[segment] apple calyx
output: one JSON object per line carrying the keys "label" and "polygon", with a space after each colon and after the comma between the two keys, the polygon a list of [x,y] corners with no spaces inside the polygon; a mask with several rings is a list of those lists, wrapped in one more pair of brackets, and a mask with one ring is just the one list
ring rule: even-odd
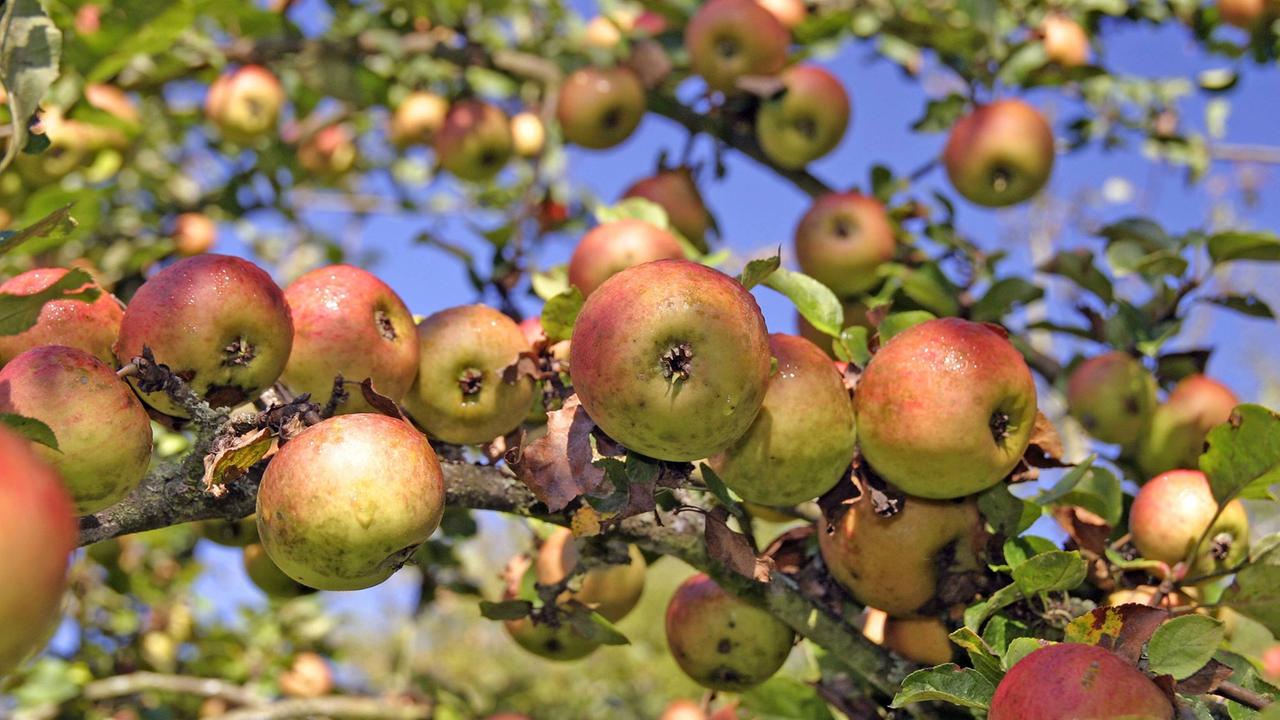
{"label": "apple calyx", "polygon": [[1002,443],[1009,435],[1010,416],[1004,412],[997,410],[990,415],[989,425],[993,438],[997,444]]}
{"label": "apple calyx", "polygon": [[394,328],[393,322],[388,314],[383,309],[377,309],[374,314],[374,318],[380,334],[385,339],[389,341],[394,341],[398,336]]}
{"label": "apple calyx", "polygon": [[673,345],[660,357],[660,361],[664,378],[676,381],[685,381],[689,379],[692,359],[694,355],[692,347],[686,342],[680,342]]}
{"label": "apple calyx", "polygon": [[459,378],[459,385],[464,397],[464,401],[477,395],[481,392],[483,385],[483,373],[475,368],[467,368],[460,373]]}
{"label": "apple calyx", "polygon": [[224,356],[222,360],[222,364],[229,367],[246,366],[257,356],[256,347],[245,338],[239,337],[234,340],[223,348]]}

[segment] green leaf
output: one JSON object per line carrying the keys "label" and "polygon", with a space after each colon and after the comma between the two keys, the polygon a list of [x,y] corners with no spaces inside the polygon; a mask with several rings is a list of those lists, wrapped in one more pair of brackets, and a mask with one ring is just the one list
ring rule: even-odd
{"label": "green leaf", "polygon": [[989,705],[995,690],[995,684],[980,672],[953,664],[945,664],[933,668],[917,670],[906,677],[891,704],[891,708],[899,708],[912,703],[928,701],[942,701],[984,711]]}
{"label": "green leaf", "polygon": [[531,276],[531,283],[534,293],[545,302],[569,289],[568,273],[566,264],[560,264],[542,271],[535,271]]}
{"label": "green leaf", "polygon": [[644,221],[663,229],[670,229],[669,217],[663,207],[645,198],[628,198],[610,206],[600,206],[595,209],[594,214],[598,223],[605,224],[619,220],[630,219]]}
{"label": "green leaf", "polygon": [[20,149],[26,145],[29,121],[47,92],[58,76],[62,42],[62,34],[49,17],[38,0],[8,0],[3,7],[3,13],[0,17],[0,78],[8,96],[7,103],[10,115],[11,135],[4,156],[0,160],[0,172],[8,167]]}
{"label": "green leaf", "polygon": [[1032,638],[1035,634],[1027,624],[1003,615],[997,615],[990,619],[983,631],[982,637],[987,644],[995,652],[1002,655],[1006,654],[1013,642],[1020,638]]}
{"label": "green leaf", "polygon": [[1280,481],[1280,415],[1259,405],[1245,404],[1235,409],[1230,420],[1210,430],[1206,440],[1207,451],[1200,456],[1199,467],[1209,478],[1214,497],[1224,504],[1237,497],[1252,499],[1267,499],[1269,486]]}
{"label": "green leaf", "polygon": [[1248,316],[1270,319],[1274,319],[1275,315],[1267,303],[1257,296],[1250,294],[1242,295],[1228,294],[1219,296],[1198,298],[1202,302],[1206,302],[1230,309]]}
{"label": "green leaf", "polygon": [[1098,235],[1107,239],[1110,244],[1127,242],[1136,244],[1140,249],[1150,252],[1174,246],[1173,240],[1159,224],[1147,218],[1128,218],[1106,226],[1098,230]]}
{"label": "green leaf", "polygon": [[8,428],[32,442],[38,443],[54,450],[59,450],[58,443],[55,434],[46,424],[39,420],[11,413],[0,413],[0,424]]}
{"label": "green leaf", "polygon": [[607,619],[595,612],[584,606],[571,608],[567,613],[565,618],[574,629],[589,640],[605,645],[618,646],[631,644],[629,639],[622,633]]}
{"label": "green leaf", "polygon": [[1214,618],[1196,614],[1189,614],[1169,620],[1156,629],[1148,644],[1148,655],[1151,672],[1170,675],[1177,680],[1183,680],[1204,667],[1213,657],[1224,637],[1225,630],[1222,622]]}
{"label": "green leaf", "polygon": [[1015,583],[1024,595],[1028,597],[1047,592],[1068,591],[1078,587],[1085,580],[1087,573],[1087,564],[1078,551],[1062,551],[1056,550],[1034,556],[1012,570],[1012,575]]}
{"label": "green leaf", "polygon": [[998,76],[1002,82],[1017,86],[1024,85],[1030,76],[1036,71],[1046,66],[1048,59],[1043,43],[1032,41],[1025,44],[1010,53],[999,69]]}
{"label": "green leaf", "polygon": [[70,212],[73,205],[67,204],[19,231],[8,231],[0,232],[0,255],[20,246],[28,240],[36,238],[65,236],[77,227],[76,221],[71,217]]}
{"label": "green leaf", "polygon": [[983,626],[990,617],[1003,608],[1023,599],[1023,594],[1015,583],[1001,588],[990,595],[988,599],[970,606],[964,610],[964,625],[977,632],[981,631]]}
{"label": "green leaf", "polygon": [[1040,271],[1061,276],[1071,280],[1083,289],[1093,294],[1108,304],[1112,302],[1114,296],[1111,280],[1095,266],[1093,253],[1083,250],[1075,250],[1061,252],[1039,268]]}
{"label": "green leaf", "polygon": [[909,270],[901,274],[902,293],[923,308],[939,316],[956,316],[959,312],[958,291],[936,266],[928,265],[920,268]]}
{"label": "green leaf", "polygon": [[1082,507],[1103,518],[1110,526],[1115,527],[1120,523],[1123,511],[1123,492],[1121,482],[1111,471],[1101,467],[1093,467],[1075,486],[1073,490],[1062,496],[1059,501],[1061,505]]}
{"label": "green leaf", "polygon": [[57,281],[43,290],[29,295],[0,294],[0,336],[20,334],[36,324],[44,304],[52,300],[73,300],[91,302],[98,298],[102,292],[95,286],[83,287],[94,282],[85,270],[75,269],[68,272]]}
{"label": "green leaf", "polygon": [[136,27],[129,35],[128,41],[102,60],[87,73],[86,82],[103,82],[114,76],[138,55],[153,55],[172,50],[179,37],[196,25],[197,8],[191,0],[170,3],[165,10],[140,27]]}
{"label": "green leaf", "polygon": [[962,627],[948,635],[951,641],[966,651],[974,668],[984,675],[994,683],[998,684],[1003,675],[1000,660],[982,638],[969,628]]}
{"label": "green leaf", "polygon": [[1179,276],[1187,270],[1188,262],[1174,249],[1160,249],[1149,251],[1136,241],[1124,240],[1110,243],[1106,250],[1107,259],[1117,276],[1124,276],[1132,274],[1140,274],[1148,278],[1157,278],[1161,276]]}
{"label": "green leaf", "polygon": [[1006,539],[1003,548],[1003,553],[1006,565],[1011,570],[1021,565],[1031,558],[1044,553],[1060,550],[1058,546],[1049,539],[1033,535],[1023,535]]}
{"label": "green leaf", "polygon": [[704,462],[699,464],[701,476],[704,483],[720,505],[741,521],[748,522],[749,520],[743,508],[734,498],[727,486],[708,464]]}
{"label": "green leaf", "polygon": [[860,367],[865,367],[871,356],[869,348],[869,332],[867,328],[862,326],[851,326],[842,330],[839,337],[834,340],[833,347],[836,355],[840,360],[852,363]]}
{"label": "green leaf", "polygon": [[1089,471],[1097,455],[1092,455],[1062,476],[1054,486],[1039,493],[1034,499],[1037,504],[1045,506],[1056,502],[1073,490]]}
{"label": "green leaf", "polygon": [[978,497],[979,511],[996,532],[1008,536],[1015,536],[1020,534],[1032,525],[1042,514],[1040,506],[1017,497],[1010,492],[1006,484],[1000,483],[982,492]]}
{"label": "green leaf", "polygon": [[997,321],[1009,313],[1015,306],[1028,304],[1041,298],[1044,293],[1043,289],[1022,278],[1004,278],[993,283],[981,299],[970,308],[970,318],[976,322]]}
{"label": "green leaf", "polygon": [[480,601],[479,608],[482,616],[491,620],[515,620],[528,617],[533,608],[533,604],[527,600],[514,599],[500,602]]}
{"label": "green leaf", "polygon": [[764,280],[765,285],[789,298],[803,317],[814,327],[831,336],[839,336],[843,320],[843,307],[836,295],[827,287],[818,281],[804,274],[779,267]]}
{"label": "green leaf", "polygon": [[1280,261],[1280,237],[1273,233],[1262,231],[1224,231],[1210,236],[1207,243],[1208,252],[1212,261],[1216,264],[1237,260]]}
{"label": "green leaf", "polygon": [[894,178],[891,170],[884,165],[876,164],[870,170],[870,185],[874,196],[883,203],[888,203],[900,185]]}
{"label": "green leaf", "polygon": [[881,345],[885,344],[893,337],[910,328],[935,318],[934,314],[921,310],[914,310],[886,315],[878,326],[877,331]]}
{"label": "green leaf", "polygon": [[584,303],[584,299],[580,291],[575,286],[549,299],[543,307],[541,318],[543,329],[551,343],[571,339],[574,323]]}
{"label": "green leaf", "polygon": [[739,282],[747,289],[751,289],[765,280],[780,267],[781,263],[780,253],[767,258],[749,261],[738,278]]}
{"label": "green leaf", "polygon": [[1019,661],[1031,653],[1051,643],[1042,639],[1034,637],[1020,637],[1012,640],[1002,658],[1002,666],[1006,671],[1010,669]]}
{"label": "green leaf", "polygon": [[835,720],[825,701],[821,698],[813,687],[792,678],[778,675],[740,695],[741,708],[749,713],[750,717],[762,720]]}
{"label": "green leaf", "polygon": [[926,106],[924,115],[912,124],[911,129],[916,132],[933,133],[948,131],[964,113],[968,107],[968,102],[964,95],[952,93],[943,98],[935,100],[929,100]]}

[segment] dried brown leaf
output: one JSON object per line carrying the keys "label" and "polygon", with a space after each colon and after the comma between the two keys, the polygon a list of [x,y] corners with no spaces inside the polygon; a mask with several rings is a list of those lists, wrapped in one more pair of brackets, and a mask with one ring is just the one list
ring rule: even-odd
{"label": "dried brown leaf", "polygon": [[1137,666],[1142,654],[1143,648],[1156,629],[1169,618],[1169,611],[1143,604],[1125,604],[1117,606],[1103,606],[1074,619],[1066,629],[1066,641],[1097,645],[1109,649],[1130,664]]}
{"label": "dried brown leaf", "polygon": [[1210,662],[1190,676],[1176,683],[1176,692],[1185,695],[1200,695],[1210,693],[1217,689],[1222,683],[1230,678],[1234,672],[1231,667],[1216,660],[1210,660]]}
{"label": "dried brown leaf", "polygon": [[1027,464],[1036,468],[1051,468],[1068,467],[1073,465],[1062,460],[1065,453],[1064,445],[1056,428],[1043,412],[1037,411],[1031,436],[1028,447],[1024,455],[1024,459]]}
{"label": "dried brown leaf", "polygon": [[273,449],[275,437],[266,428],[258,428],[244,434],[220,438],[215,444],[213,451],[204,458],[204,473],[203,480],[205,488],[216,496],[222,495],[224,484],[235,480],[242,476],[254,465],[263,459]]}
{"label": "dried brown leaf", "polygon": [[705,525],[704,536],[709,556],[737,574],[761,581],[767,582],[772,561],[766,558],[758,558],[752,548],[750,542],[744,535],[729,528],[727,524],[728,511],[718,506],[705,516]]}
{"label": "dried brown leaf", "polygon": [[582,408],[576,396],[570,396],[562,409],[548,413],[546,434],[525,447],[518,469],[519,478],[553,513],[561,510],[573,500],[598,488],[604,480],[604,471],[592,464],[594,458],[591,443],[591,432],[595,426]]}
{"label": "dried brown leaf", "polygon": [[377,392],[373,386],[371,378],[367,378],[359,383],[363,398],[373,409],[382,414],[402,420],[407,420],[396,403],[392,399]]}
{"label": "dried brown leaf", "polygon": [[763,552],[762,556],[774,560],[775,568],[788,575],[793,575],[799,572],[805,565],[807,561],[807,549],[810,539],[814,535],[815,529],[813,525],[802,525],[786,531],[773,540]]}

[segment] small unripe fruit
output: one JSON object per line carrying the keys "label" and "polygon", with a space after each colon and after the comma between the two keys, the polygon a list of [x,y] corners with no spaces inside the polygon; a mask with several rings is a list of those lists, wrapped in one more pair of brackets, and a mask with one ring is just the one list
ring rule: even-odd
{"label": "small unripe fruit", "polygon": [[537,114],[527,111],[522,111],[511,118],[511,130],[513,138],[513,145],[515,153],[522,157],[534,157],[540,154],[545,146],[546,132],[542,121]]}
{"label": "small unripe fruit", "polygon": [[[795,246],[797,262],[804,273],[818,280],[842,297],[853,296],[871,289],[879,280],[877,269],[893,257],[896,247],[894,231],[884,206],[876,199],[853,192],[827,194],[817,199],[801,219],[795,231]],[[846,317],[846,324],[852,324],[852,320]]]}
{"label": "small unripe fruit", "polygon": [[255,542],[244,547],[243,552],[243,561],[247,576],[254,585],[270,598],[285,600],[313,593],[315,590],[299,583],[284,573],[270,558],[261,544]]}
{"label": "small unripe fruit", "polygon": [[954,659],[956,646],[951,643],[948,629],[942,621],[934,617],[924,618],[887,618],[884,629],[884,645],[893,652],[913,662],[927,666],[934,666],[950,662]]}
{"label": "small unripe fruit", "polygon": [[299,165],[309,173],[324,178],[332,178],[344,174],[354,166],[357,152],[353,130],[348,126],[341,123],[322,128],[308,138],[299,146],[297,154]]}
{"label": "small unripe fruit", "polygon": [[1123,352],[1115,351],[1091,358],[1080,364],[1071,374],[1067,388],[1067,399],[1071,415],[1082,424],[1091,435],[1101,441],[1129,447],[1138,441],[1157,404],[1155,379],[1139,360]]}
{"label": "small unripe fruit", "polygon": [[443,127],[450,103],[444,98],[431,92],[418,91],[407,95],[392,115],[389,127],[389,137],[394,144],[400,147],[405,147],[416,144],[421,145],[430,145],[439,131]]}
{"label": "small unripe fruit", "polygon": [[1005,99],[978,107],[957,122],[952,129],[943,154],[943,161],[952,184],[959,193],[976,204],[991,207],[1002,207],[1019,203],[1031,198],[1044,187],[1050,177],[1054,160],[1054,142],[1052,130],[1040,112],[1030,105],[1018,99]]}
{"label": "small unripe fruit", "polygon": [[259,542],[257,530],[256,517],[250,516],[237,520],[214,519],[202,521],[198,525],[201,536],[217,544],[230,547],[245,547]]}
{"label": "small unripe fruit", "polygon": [[470,99],[457,102],[448,111],[444,124],[436,135],[434,145],[438,161],[443,168],[462,180],[479,182],[490,179],[503,169],[513,153],[513,139],[508,118],[500,108],[480,100]]}
{"label": "small unripe fruit", "polygon": [[702,251],[707,251],[706,233],[711,225],[711,218],[691,173],[686,167],[664,171],[636,182],[623,193],[623,198],[643,198],[663,208],[673,228]]}
{"label": "small unripe fruit", "polygon": [[780,96],[764,100],[756,115],[756,136],[764,153],[774,164],[787,169],[797,169],[831,152],[843,138],[850,119],[850,101],[842,83],[826,70],[816,65],[798,65],[784,70],[779,78],[786,88]]}
{"label": "small unripe fruit", "polygon": [[[589,607],[611,622],[617,622],[627,615],[637,604],[644,587],[646,563],[638,548],[628,545],[630,563],[626,565],[612,565],[596,567],[586,571],[581,578],[579,591],[565,594],[561,601],[575,600]],[[579,556],[572,532],[566,528],[560,528],[551,534],[539,549],[536,563],[537,581],[545,586],[559,583],[578,566]]]}
{"label": "small unripe fruit", "polygon": [[205,214],[196,212],[187,212],[179,215],[175,221],[173,233],[175,248],[179,255],[186,256],[193,256],[208,252],[213,246],[216,240],[217,230],[216,223]]}
{"label": "small unripe fruit", "polygon": [[712,90],[727,92],[734,90],[736,81],[741,77],[749,75],[771,75],[783,70],[790,42],[790,33],[771,12],[752,0],[709,0],[697,10],[685,28],[684,42],[689,55],[690,69],[703,78]]}
{"label": "small unripe fruit", "polygon": [[568,661],[577,660],[589,655],[598,648],[600,644],[578,632],[566,619],[556,628],[547,623],[535,623],[528,617],[504,622],[505,629],[515,642],[529,652],[547,659],[559,661]]}
{"label": "small unripe fruit", "polygon": [[1072,18],[1059,14],[1050,14],[1043,22],[1040,29],[1042,35],[1045,54],[1050,61],[1064,68],[1073,68],[1088,64],[1090,48],[1089,39],[1083,27]]}
{"label": "small unripe fruit", "polygon": [[624,219],[596,226],[583,236],[571,257],[568,268],[569,282],[588,297],[608,278],[627,268],[660,259],[681,259],[685,256],[680,242],[668,232],[650,223],[634,219]]}
{"label": "small unripe fruit", "polygon": [[774,675],[787,659],[794,641],[794,631],[768,612],[729,594],[705,574],[697,574],[682,583],[673,595],[666,612],[665,626],[669,649],[684,672],[697,683],[711,689],[738,692],[754,687]]}
{"label": "small unripe fruit", "polygon": [[285,98],[284,90],[276,76],[265,68],[257,65],[247,65],[220,75],[209,88],[205,103],[205,115],[217,125],[223,133],[234,140],[245,141],[261,136],[275,129]]}
{"label": "small unripe fruit", "polygon": [[1070,720],[1078,718],[1090,718],[1118,720],[1171,720],[1175,713],[1164,692],[1143,673],[1103,647],[1073,643],[1062,643],[1041,648],[1025,656],[1012,667],[998,685],[990,705],[988,720]]}
{"label": "small unripe fruit", "polygon": [[[33,348],[45,345],[60,345],[77,348],[109,364],[113,362],[112,344],[119,332],[124,313],[123,306],[116,297],[104,291],[93,303],[76,300],[53,300],[43,305],[35,325],[18,334],[0,336],[0,367],[21,353]],[[37,268],[18,275],[0,284],[0,294],[27,295],[35,294],[54,284],[69,271],[63,268]]]}
{"label": "small unripe fruit", "polygon": [[616,146],[631,136],[643,117],[646,105],[644,88],[638,75],[630,68],[618,66],[609,68],[591,67],[582,68],[569,75],[560,90],[557,105],[557,118],[566,141],[591,149],[605,149]]}
{"label": "small unripe fruit", "polygon": [[[1217,514],[1218,504],[1212,493],[1208,480],[1202,472],[1194,470],[1173,470],[1153,478],[1141,488],[1130,510],[1129,527],[1133,542],[1144,558],[1166,562],[1169,566],[1192,557],[1191,575],[1200,575],[1233,568],[1248,555],[1248,519],[1245,509],[1239,500],[1232,500]],[[1206,539],[1200,547],[1195,546],[1203,535]]]}
{"label": "small unripe fruit", "polygon": [[1145,474],[1152,476],[1177,468],[1197,468],[1208,432],[1214,427],[1227,421],[1239,401],[1236,395],[1224,385],[1203,375],[1192,375],[1179,382],[1169,395],[1165,403],[1157,407],[1153,413],[1139,444],[1137,456],[1138,465]]}

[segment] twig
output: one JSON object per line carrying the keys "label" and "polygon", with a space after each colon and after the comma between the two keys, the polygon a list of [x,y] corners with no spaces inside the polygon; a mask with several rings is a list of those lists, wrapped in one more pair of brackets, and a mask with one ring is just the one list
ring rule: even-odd
{"label": "twig", "polygon": [[291,718],[331,717],[355,720],[429,720],[432,715],[432,706],[424,704],[411,704],[395,699],[372,698],[341,696],[327,696],[322,698],[286,700],[267,705],[237,710],[214,716],[217,720],[279,720]]}
{"label": "twig", "polygon": [[264,703],[266,699],[240,685],[216,678],[206,678],[145,672],[137,672],[90,682],[83,689],[83,697],[92,701],[128,696],[153,691],[210,698],[219,698],[235,705],[254,706]]}
{"label": "twig", "polygon": [[1212,693],[1239,703],[1254,710],[1263,710],[1274,702],[1266,697],[1232,682],[1224,681]]}

